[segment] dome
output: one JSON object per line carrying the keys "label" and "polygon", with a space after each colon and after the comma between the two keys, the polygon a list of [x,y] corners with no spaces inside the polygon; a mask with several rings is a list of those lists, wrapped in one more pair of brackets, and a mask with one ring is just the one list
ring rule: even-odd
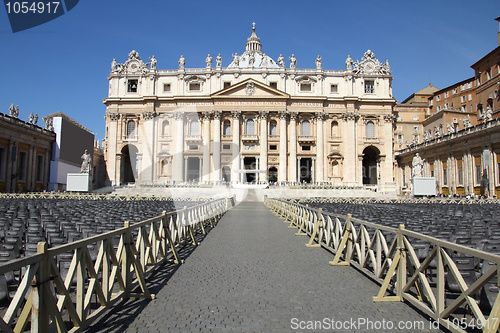
{"label": "dome", "polygon": [[233,54],[234,59],[228,67],[229,68],[279,68],[279,65],[270,57],[261,51],[262,46],[260,42],[260,38],[256,36],[255,29],[255,23],[253,23],[252,34],[247,40],[246,51],[241,55]]}

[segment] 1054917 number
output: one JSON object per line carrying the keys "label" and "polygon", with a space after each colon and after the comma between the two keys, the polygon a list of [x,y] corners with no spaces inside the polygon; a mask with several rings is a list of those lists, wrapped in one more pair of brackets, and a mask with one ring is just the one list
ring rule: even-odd
{"label": "1054917 number", "polygon": [[42,14],[51,14],[56,13],[60,2],[7,2],[5,4],[8,14],[14,13],[15,14],[25,14],[30,13],[37,14],[35,13]]}

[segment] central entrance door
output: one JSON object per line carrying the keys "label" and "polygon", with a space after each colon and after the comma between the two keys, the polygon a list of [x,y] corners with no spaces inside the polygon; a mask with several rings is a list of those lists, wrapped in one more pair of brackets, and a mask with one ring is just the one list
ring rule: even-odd
{"label": "central entrance door", "polygon": [[299,182],[302,183],[311,183],[312,181],[312,158],[302,158],[300,159],[299,172]]}
{"label": "central entrance door", "polygon": [[200,159],[197,157],[188,157],[187,162],[187,181],[191,181],[198,182],[200,179]]}
{"label": "central entrance door", "polygon": [[245,157],[244,160],[244,170],[246,171],[244,174],[244,182],[251,183],[255,183],[257,180],[257,173],[249,172],[251,170],[256,170],[256,158],[254,157]]}

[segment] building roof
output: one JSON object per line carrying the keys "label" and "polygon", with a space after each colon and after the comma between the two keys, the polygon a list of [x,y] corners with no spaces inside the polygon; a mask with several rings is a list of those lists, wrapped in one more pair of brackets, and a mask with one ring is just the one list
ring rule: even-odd
{"label": "building roof", "polygon": [[414,93],[405,99],[401,104],[403,104],[407,103],[413,99],[416,95],[425,95],[432,96],[435,92],[439,90],[439,89],[433,86],[431,81],[429,84],[429,85],[422,89]]}
{"label": "building roof", "polygon": [[[255,23],[253,23],[252,34],[247,40],[246,49],[243,54],[238,56],[237,53],[232,56],[235,58],[228,67],[229,68],[239,67],[240,68],[279,68],[279,65],[270,57],[265,54],[262,50],[262,45],[260,42],[260,38],[256,36],[255,29]],[[237,60],[238,65],[234,64]]]}

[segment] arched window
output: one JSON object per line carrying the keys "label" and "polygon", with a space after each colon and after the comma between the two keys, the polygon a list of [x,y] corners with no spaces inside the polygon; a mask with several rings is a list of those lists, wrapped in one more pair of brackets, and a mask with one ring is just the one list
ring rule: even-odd
{"label": "arched window", "polygon": [[275,120],[271,120],[270,122],[269,129],[269,135],[274,136],[278,135],[277,134],[277,122]]}
{"label": "arched window", "polygon": [[127,123],[127,137],[134,137],[135,135],[135,122],[133,120],[129,120]]}
{"label": "arched window", "polygon": [[196,136],[200,135],[200,124],[198,120],[192,120],[190,124],[190,132],[189,132],[191,136]]}
{"label": "arched window", "polygon": [[163,122],[162,131],[162,135],[165,136],[169,135],[169,122],[170,121],[166,120]]}
{"label": "arched window", "polygon": [[369,138],[375,138],[375,123],[374,125],[373,121],[368,121],[366,124],[366,137]]}
{"label": "arched window", "polygon": [[223,124],[223,135],[226,136],[230,136],[231,134],[231,125],[229,120],[225,120]]}
{"label": "arched window", "polygon": [[246,122],[246,134],[249,135],[255,135],[255,127],[254,120],[252,119],[248,119]]}
{"label": "arched window", "polygon": [[339,136],[339,132],[338,123],[337,121],[332,121],[331,126],[331,136],[333,137],[337,137]]}
{"label": "arched window", "polygon": [[301,135],[304,136],[310,136],[310,122],[307,120],[303,120],[301,124]]}

